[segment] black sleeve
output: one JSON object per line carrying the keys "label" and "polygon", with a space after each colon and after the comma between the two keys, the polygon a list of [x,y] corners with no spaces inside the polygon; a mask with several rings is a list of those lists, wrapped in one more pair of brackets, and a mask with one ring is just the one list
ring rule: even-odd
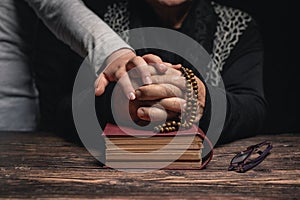
{"label": "black sleeve", "polygon": [[[254,21],[252,21],[244,32],[240,37],[239,41],[228,58],[221,74],[222,76],[226,92],[227,105],[226,108],[226,120],[220,137],[218,143],[226,143],[238,139],[256,135],[259,131],[263,124],[266,113],[266,103],[263,90],[263,46],[259,31]],[[211,115],[211,99],[208,97],[206,113],[203,121],[207,121],[206,117]],[[212,90],[214,93],[223,92],[216,88]]]}

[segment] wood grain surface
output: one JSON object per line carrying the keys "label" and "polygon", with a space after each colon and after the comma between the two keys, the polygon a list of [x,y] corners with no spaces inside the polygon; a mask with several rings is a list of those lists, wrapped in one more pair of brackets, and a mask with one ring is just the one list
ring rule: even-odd
{"label": "wood grain surface", "polygon": [[[134,173],[101,168],[98,163],[84,148],[55,135],[50,133],[9,133],[1,132],[0,137],[0,198],[54,198],[73,199],[84,198],[119,199],[300,199],[300,134],[263,135],[236,141],[216,148],[214,157],[206,169],[202,170],[160,170],[144,173]],[[227,171],[228,164],[234,155],[248,146],[265,140],[270,140],[273,145],[272,153],[257,167],[245,173],[239,173]]]}

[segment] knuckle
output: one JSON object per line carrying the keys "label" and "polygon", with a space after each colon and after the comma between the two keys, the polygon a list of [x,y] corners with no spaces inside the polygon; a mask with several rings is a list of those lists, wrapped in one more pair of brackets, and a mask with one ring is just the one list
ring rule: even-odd
{"label": "knuckle", "polygon": [[152,120],[156,121],[165,119],[167,118],[167,114],[164,110],[157,108],[150,108],[149,112],[149,116]]}
{"label": "knuckle", "polygon": [[122,70],[117,70],[116,72],[115,70],[114,77],[117,79],[115,80],[119,80],[123,75],[124,77],[124,75],[126,72]]}
{"label": "knuckle", "polygon": [[168,86],[168,91],[171,96],[176,96],[177,98],[178,94],[177,89],[175,87],[171,86],[169,88]]}
{"label": "knuckle", "polygon": [[142,99],[146,97],[147,97],[147,95],[148,91],[146,87],[141,87],[137,90],[136,91],[137,97],[140,99]]}
{"label": "knuckle", "polygon": [[140,56],[135,56],[135,57],[130,60],[134,63],[137,63],[142,60],[144,59]]}
{"label": "knuckle", "polygon": [[173,108],[177,108],[178,103],[176,98],[173,98],[172,100],[172,104]]}
{"label": "knuckle", "polygon": [[155,57],[155,55],[151,53],[147,54],[146,53],[145,57]]}
{"label": "knuckle", "polygon": [[150,76],[151,75],[149,71],[143,66],[139,66],[138,69],[139,73],[144,76]]}
{"label": "knuckle", "polygon": [[159,80],[157,76],[151,76],[151,78],[153,82],[154,83],[158,83]]}

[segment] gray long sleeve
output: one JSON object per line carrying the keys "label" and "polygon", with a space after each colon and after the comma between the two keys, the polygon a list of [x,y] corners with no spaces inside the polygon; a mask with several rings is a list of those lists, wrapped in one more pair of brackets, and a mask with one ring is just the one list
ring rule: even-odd
{"label": "gray long sleeve", "polygon": [[32,44],[33,36],[32,31],[35,26],[37,18],[25,2],[17,0],[1,0],[0,3],[0,131],[31,131],[35,130],[38,120],[38,94],[31,76],[32,75],[31,68],[32,63],[30,57],[30,53],[32,49]]}
{"label": "gray long sleeve", "polygon": [[55,34],[57,38],[61,40],[69,46],[82,57],[87,57],[90,63],[95,67],[95,71],[97,72],[104,62],[107,57],[115,51],[124,48],[133,49],[124,41],[103,21],[99,17],[86,7],[81,0],[26,0],[49,29]]}

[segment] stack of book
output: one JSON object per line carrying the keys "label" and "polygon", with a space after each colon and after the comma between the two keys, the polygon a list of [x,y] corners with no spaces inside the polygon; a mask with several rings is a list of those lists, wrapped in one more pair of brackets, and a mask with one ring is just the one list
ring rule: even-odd
{"label": "stack of book", "polygon": [[202,155],[203,141],[200,132],[203,133],[196,125],[187,130],[176,131],[167,133],[155,133],[152,131],[134,129],[127,127],[121,127],[111,124],[107,124],[103,133],[106,145],[106,157],[105,166],[113,168],[174,168],[183,169],[200,168],[202,161]]}

